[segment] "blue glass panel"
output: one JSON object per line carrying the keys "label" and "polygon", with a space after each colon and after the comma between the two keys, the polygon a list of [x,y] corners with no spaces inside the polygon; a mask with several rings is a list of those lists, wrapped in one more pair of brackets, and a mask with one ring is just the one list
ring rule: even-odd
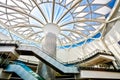
{"label": "blue glass panel", "polygon": [[[107,5],[112,9],[113,8],[116,1],[117,0],[111,0]],[[105,17],[106,19],[109,15],[109,13],[105,15]]]}
{"label": "blue glass panel", "polygon": [[93,41],[95,39],[88,39],[87,42],[88,43]]}
{"label": "blue glass panel", "polygon": [[89,0],[89,3],[91,3],[95,0]]}
{"label": "blue glass panel", "polygon": [[97,22],[85,22],[86,24],[91,25],[99,25],[101,23]]}
{"label": "blue glass panel", "polygon": [[87,7],[82,11],[85,12],[89,12],[90,11],[90,7],[89,6]]}
{"label": "blue glass panel", "polygon": [[94,5],[94,4],[90,6],[92,10],[93,11],[94,11],[100,8],[102,6],[100,5]]}
{"label": "blue glass panel", "polygon": [[78,46],[75,44],[72,45],[73,48]]}
{"label": "blue glass panel", "polygon": [[62,0],[62,1],[63,6],[66,2],[66,0]]}
{"label": "blue glass panel", "polygon": [[63,47],[68,48],[72,45],[67,45]]}
{"label": "blue glass panel", "polygon": [[93,37],[93,38],[97,38],[101,37],[101,33],[99,33],[94,36]]}
{"label": "blue glass panel", "polygon": [[87,2],[86,0],[82,0],[80,4],[80,5],[84,5],[88,3]]}
{"label": "blue glass panel", "polygon": [[[72,46],[73,48],[79,46],[83,45],[85,42],[86,41],[84,41],[74,44]],[[91,38],[100,38],[101,37],[101,33],[97,33],[96,35]],[[61,49],[69,48],[71,45],[67,45],[65,46],[61,47],[63,46],[57,47]],[[87,39],[87,43],[94,41],[94,39]]]}
{"label": "blue glass panel", "polygon": [[63,23],[73,21],[73,19],[70,13],[69,13],[63,17],[61,21]]}
{"label": "blue glass panel", "polygon": [[111,0],[107,5],[111,8],[113,8],[114,4],[115,4],[116,0]]}
{"label": "blue glass panel", "polygon": [[89,31],[85,30],[82,30],[81,32],[86,35],[89,35],[90,34]]}
{"label": "blue glass panel", "polygon": [[109,13],[105,15],[105,17],[106,19],[109,15]]}
{"label": "blue glass panel", "polygon": [[66,5],[66,8],[70,8],[73,2],[70,2],[70,3]]}
{"label": "blue glass panel", "polygon": [[91,18],[91,14],[92,13],[88,14],[84,17],[87,19],[91,19],[92,17]]}
{"label": "blue glass panel", "polygon": [[80,46],[86,42],[84,41],[81,42],[76,44]]}
{"label": "blue glass panel", "polygon": [[88,26],[84,26],[84,29],[91,31],[94,31],[95,29],[95,28]]}
{"label": "blue glass panel", "polygon": [[55,0],[56,3],[59,3],[59,0]]}
{"label": "blue glass panel", "polygon": [[92,14],[92,18],[97,18],[103,16],[101,14],[93,13]]}

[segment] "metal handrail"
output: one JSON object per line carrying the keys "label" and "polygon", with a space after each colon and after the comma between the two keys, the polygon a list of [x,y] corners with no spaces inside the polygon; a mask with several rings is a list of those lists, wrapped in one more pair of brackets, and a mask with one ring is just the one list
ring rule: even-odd
{"label": "metal handrail", "polygon": [[65,62],[64,63],[68,64],[72,64],[81,62],[97,54],[98,54],[98,53],[111,55],[111,52],[109,51],[101,50],[97,49],[95,50],[91,53],[83,57],[79,58],[78,59],[73,61]]}

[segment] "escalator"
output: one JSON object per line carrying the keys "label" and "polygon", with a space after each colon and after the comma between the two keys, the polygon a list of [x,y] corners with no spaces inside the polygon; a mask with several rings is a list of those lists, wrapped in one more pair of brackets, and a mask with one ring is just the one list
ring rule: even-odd
{"label": "escalator", "polygon": [[[31,55],[33,55],[37,57],[39,59],[44,63],[49,66],[53,69],[56,70],[56,71],[61,73],[62,74],[78,74],[79,72],[77,67],[75,66],[70,67],[72,66],[66,66],[50,56],[46,53],[44,52],[40,49],[36,47],[32,46],[20,45],[18,42],[14,41],[2,41],[1,43],[0,41],[0,46],[2,46],[0,49],[3,53],[4,52],[7,50],[9,51],[9,48],[11,50],[11,54],[17,53],[16,54],[11,56],[12,57],[16,56],[15,57],[17,56],[15,55],[20,55],[28,53],[26,54]],[[21,66],[19,65],[9,65],[12,66]],[[15,58],[14,60],[16,60]],[[18,59],[18,56],[17,57]]]}
{"label": "escalator", "polygon": [[77,67],[75,66],[70,67],[72,66],[66,66],[55,59],[51,57],[46,53],[42,52],[43,51],[35,47],[31,46],[20,45],[16,50],[19,54],[23,54],[26,53],[32,54],[42,61],[43,62],[48,65],[52,68],[58,72],[62,73],[63,74],[78,74],[79,72]]}
{"label": "escalator", "polygon": [[15,61],[13,62],[11,63],[13,64],[9,64],[6,68],[5,71],[8,72],[13,72],[20,76],[22,79],[27,80],[45,80],[45,79],[34,72],[27,66],[22,62],[20,61]]}
{"label": "escalator", "polygon": [[[7,42],[4,46],[3,44],[1,45],[0,43],[0,46],[3,46],[0,49],[2,51],[1,55],[4,51],[8,50],[7,51],[11,52],[11,54],[14,54],[14,50],[16,52],[20,55],[31,55],[36,57],[44,63],[49,66],[53,69],[56,70],[57,73],[59,73],[59,75],[55,75],[56,80],[74,80],[74,78],[79,79],[120,79],[120,74],[118,69],[113,67],[115,66],[111,63],[116,60],[115,59],[113,55],[104,53],[103,51],[102,53],[100,52],[94,53],[89,56],[85,57],[84,59],[80,59],[80,62],[77,64],[73,65],[66,63],[68,64],[63,64],[58,61],[50,56],[46,53],[44,52],[40,49],[36,47],[32,46],[20,45],[21,44],[12,43],[12,45],[10,41],[9,45]],[[43,78],[39,76],[35,73],[28,67],[23,63],[20,61],[16,61],[11,64],[7,66],[6,71],[9,72],[13,72],[17,74],[21,78],[25,80],[44,80]],[[13,46],[16,48],[12,49],[13,51],[9,51]],[[17,45],[17,47],[14,46]],[[16,55],[11,55],[14,56]],[[111,64],[108,64],[109,63]],[[91,74],[88,74],[89,73]]]}

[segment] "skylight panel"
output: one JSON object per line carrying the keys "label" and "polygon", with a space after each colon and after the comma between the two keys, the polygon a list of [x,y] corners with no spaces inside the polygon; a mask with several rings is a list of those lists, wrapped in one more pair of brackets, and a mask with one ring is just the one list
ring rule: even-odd
{"label": "skylight panel", "polygon": [[83,13],[79,13],[76,17],[83,17],[89,13],[81,12]]}
{"label": "skylight panel", "polygon": [[71,2],[73,2],[73,0],[66,0],[66,5],[70,3]]}
{"label": "skylight panel", "polygon": [[94,4],[106,4],[112,0],[95,0],[91,3]]}
{"label": "skylight panel", "polygon": [[93,12],[98,13],[104,15],[108,14],[111,10],[109,7],[105,6],[103,7],[102,7],[99,9]]}
{"label": "skylight panel", "polygon": [[86,6],[80,6],[76,8],[74,12],[74,13],[79,12],[81,12],[84,8],[85,10]]}

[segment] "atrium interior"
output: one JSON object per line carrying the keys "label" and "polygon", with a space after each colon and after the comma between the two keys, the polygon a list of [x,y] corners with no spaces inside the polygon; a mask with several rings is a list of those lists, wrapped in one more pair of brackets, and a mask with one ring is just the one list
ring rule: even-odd
{"label": "atrium interior", "polygon": [[0,0],[0,80],[120,80],[120,0]]}

